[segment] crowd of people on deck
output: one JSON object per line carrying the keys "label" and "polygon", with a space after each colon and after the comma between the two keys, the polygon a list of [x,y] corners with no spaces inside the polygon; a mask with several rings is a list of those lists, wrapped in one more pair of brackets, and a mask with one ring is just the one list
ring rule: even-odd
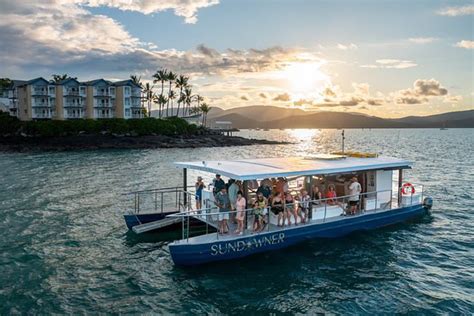
{"label": "crowd of people on deck", "polygon": [[[277,225],[281,227],[306,223],[311,220],[313,206],[321,204],[323,200],[329,205],[336,205],[342,207],[344,215],[356,215],[360,199],[361,187],[356,176],[352,177],[348,188],[350,197],[348,199],[348,208],[344,210],[344,205],[338,200],[334,184],[328,184],[325,195],[317,184],[313,185],[310,190],[310,195],[305,188],[301,188],[294,194],[290,191],[288,182],[286,178],[270,179],[264,179],[259,183],[255,180],[247,182],[249,191],[255,193],[256,197],[250,201],[246,200],[242,181],[231,179],[226,183],[217,173],[212,183],[214,202],[219,210],[219,234],[229,234],[229,221],[233,222],[236,226],[235,234],[242,235],[244,231],[247,218],[247,208],[251,208],[253,217],[253,232],[262,232],[269,223],[269,210],[277,216]],[[203,191],[205,187],[202,177],[199,176],[195,184],[196,194],[196,209],[202,209]]]}

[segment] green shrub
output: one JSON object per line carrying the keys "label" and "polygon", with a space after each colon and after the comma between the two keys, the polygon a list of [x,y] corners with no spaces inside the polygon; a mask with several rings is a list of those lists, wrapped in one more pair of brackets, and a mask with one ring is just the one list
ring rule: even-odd
{"label": "green shrub", "polygon": [[0,135],[9,134],[14,134],[18,132],[21,127],[21,121],[19,120],[15,117],[10,116],[9,113],[1,112],[0,110]]}
{"label": "green shrub", "polygon": [[90,134],[97,134],[104,131],[117,134],[123,134],[130,133],[140,135],[152,135],[152,134],[169,136],[194,134],[198,132],[199,128],[192,124],[187,123],[184,119],[173,117],[174,118],[158,119],[154,118],[132,119],[127,120],[115,118],[115,119],[94,120],[90,119],[69,120],[61,121],[57,120],[33,121],[20,121],[16,118],[8,115],[0,114],[0,134],[14,134],[22,131],[28,135],[46,137],[57,136],[78,135],[81,131]]}

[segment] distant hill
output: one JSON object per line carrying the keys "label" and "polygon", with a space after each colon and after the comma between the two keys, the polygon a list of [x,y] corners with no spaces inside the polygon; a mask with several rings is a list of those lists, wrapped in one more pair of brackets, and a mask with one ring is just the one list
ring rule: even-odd
{"label": "distant hill", "polygon": [[420,116],[412,116],[394,119],[388,119],[356,113],[338,112],[311,112],[298,109],[291,109],[272,106],[251,106],[225,110],[218,108],[212,109],[208,116],[208,122],[212,124],[215,121],[231,121],[233,126],[237,128],[438,128],[442,127],[453,128],[474,128],[474,110],[451,112],[422,117]]}
{"label": "distant hill", "polygon": [[241,116],[246,118],[250,118],[259,122],[276,120],[285,118],[302,116],[312,112],[304,111],[300,109],[282,108],[283,107],[255,105],[257,106],[248,106],[244,107],[232,108],[227,110],[223,110],[219,108],[212,108],[209,114],[208,113],[208,118],[211,119],[230,114],[237,114]]}

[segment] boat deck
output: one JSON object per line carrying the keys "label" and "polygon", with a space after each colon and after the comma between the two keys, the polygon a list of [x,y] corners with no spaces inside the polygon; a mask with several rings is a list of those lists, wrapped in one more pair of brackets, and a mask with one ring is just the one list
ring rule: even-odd
{"label": "boat deck", "polygon": [[[209,242],[231,240],[237,239],[250,236],[256,236],[270,232],[274,232],[287,231],[293,229],[298,229],[306,226],[310,226],[333,222],[343,221],[351,218],[355,218],[377,213],[388,212],[394,209],[379,209],[360,212],[354,215],[344,215],[341,207],[340,215],[317,219],[313,219],[306,223],[300,223],[296,225],[294,223],[290,226],[286,225],[282,227],[271,223],[268,223],[262,231],[254,232],[252,228],[253,220],[253,216],[249,216],[248,224],[242,235],[235,233],[237,225],[228,219],[229,233],[224,234],[217,233],[210,233],[175,241],[174,244],[200,244]],[[218,222],[215,220],[208,220],[212,216],[200,215],[193,215],[192,217],[199,219],[204,222],[213,227],[218,229]],[[293,217],[291,221],[295,221]]]}

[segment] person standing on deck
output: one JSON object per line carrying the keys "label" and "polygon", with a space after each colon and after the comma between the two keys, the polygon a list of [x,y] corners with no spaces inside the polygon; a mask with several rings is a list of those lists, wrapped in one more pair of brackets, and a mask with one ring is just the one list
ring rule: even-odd
{"label": "person standing on deck", "polygon": [[[239,186],[235,180],[231,179],[231,180],[228,181],[231,182],[228,189],[228,193],[232,210],[233,211],[237,210],[236,209],[236,207],[237,195],[240,189]],[[232,222],[236,223],[236,213],[232,213],[230,217]]]}
{"label": "person standing on deck", "polygon": [[245,211],[246,207],[246,200],[243,196],[243,192],[239,190],[237,193],[236,206],[236,211],[237,211],[236,215],[237,223],[238,223],[237,230],[234,232],[238,234],[238,235],[242,235],[244,231],[244,220],[246,215]]}
{"label": "person standing on deck", "polygon": [[203,182],[203,180],[201,176],[198,176],[197,181],[195,184],[195,192],[196,208],[197,210],[201,209],[202,203],[202,191],[205,186]]}
{"label": "person standing on deck", "polygon": [[229,218],[230,207],[230,202],[225,185],[224,185],[218,193],[216,194],[215,199],[215,203],[218,208],[220,213],[224,213],[218,215],[219,219],[219,233],[222,234],[228,233],[229,229],[229,227],[227,221]]}
{"label": "person standing on deck", "polygon": [[220,174],[216,174],[212,184],[213,184],[213,192],[214,196],[221,191],[221,189],[226,187],[225,184],[225,182],[221,179],[221,175]]}
{"label": "person standing on deck", "polygon": [[350,197],[349,198],[350,214],[353,215],[356,213],[359,202],[361,190],[361,185],[360,185],[356,176],[355,176],[351,178],[351,183],[349,186],[349,193]]}

